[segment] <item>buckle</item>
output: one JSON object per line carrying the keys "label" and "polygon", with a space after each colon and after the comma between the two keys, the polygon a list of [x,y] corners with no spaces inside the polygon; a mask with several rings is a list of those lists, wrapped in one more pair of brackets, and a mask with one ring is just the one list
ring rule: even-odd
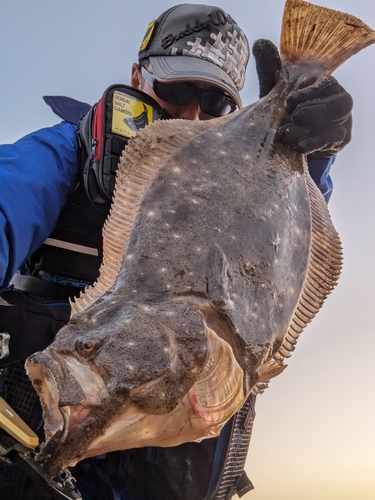
{"label": "buckle", "polygon": [[0,334],[0,359],[2,359],[10,355],[9,347],[9,344],[10,336],[7,332],[3,332],[1,333]]}

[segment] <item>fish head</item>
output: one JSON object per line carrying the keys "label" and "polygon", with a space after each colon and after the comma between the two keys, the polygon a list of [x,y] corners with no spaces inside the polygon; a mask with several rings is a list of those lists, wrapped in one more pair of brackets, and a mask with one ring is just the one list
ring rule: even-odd
{"label": "fish head", "polygon": [[[206,326],[202,314],[196,309],[185,304],[162,303],[152,306],[127,300],[121,308],[109,303],[119,299],[111,296],[73,317],[69,324],[62,328],[54,341],[48,348],[29,357],[26,363],[27,373],[40,399],[43,411],[45,438],[39,457],[41,464],[52,474],[59,468],[73,465],[84,458],[116,450],[156,444],[164,446],[215,435],[244,401],[242,372],[233,355],[232,349]],[[213,407],[221,411],[219,417],[212,416],[206,407],[211,397]],[[216,391],[211,384],[218,384],[217,371],[222,371],[226,380]]]}

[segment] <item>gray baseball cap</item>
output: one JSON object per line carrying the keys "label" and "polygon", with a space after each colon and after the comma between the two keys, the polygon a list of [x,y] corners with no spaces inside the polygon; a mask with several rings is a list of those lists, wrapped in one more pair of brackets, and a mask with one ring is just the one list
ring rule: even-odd
{"label": "gray baseball cap", "polygon": [[220,88],[231,97],[238,106],[243,107],[239,94],[244,85],[246,68],[250,54],[248,41],[244,33],[234,20],[224,11],[220,8],[213,6],[197,4],[181,4],[171,8],[165,12],[156,20],[149,23],[147,30],[139,50],[139,62],[145,59],[149,59],[156,78],[160,82],[199,81],[215,85]]}

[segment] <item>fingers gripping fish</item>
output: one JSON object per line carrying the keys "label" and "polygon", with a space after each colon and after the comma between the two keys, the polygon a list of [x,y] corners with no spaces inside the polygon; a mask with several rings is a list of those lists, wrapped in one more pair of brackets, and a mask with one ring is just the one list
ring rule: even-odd
{"label": "fingers gripping fish", "polygon": [[121,158],[112,208],[103,232],[104,256],[98,282],[74,304],[71,322],[60,331],[49,348],[28,358],[26,369],[43,405],[46,439],[39,455],[40,463],[51,472],[85,458],[109,451],[150,445],[169,446],[217,435],[226,421],[239,409],[250,392],[260,392],[269,379],[284,370],[284,357],[289,357],[302,330],[311,321],[338,280],[342,264],[341,245],[324,200],[309,176],[305,157],[283,146],[278,140],[277,129],[288,120],[284,102],[290,93],[318,81],[331,73],[349,57],[375,41],[375,33],[357,18],[298,0],[286,0],[281,37],[281,62],[273,90],[258,102],[228,116],[204,122],[174,120],[152,124],[134,137]]}

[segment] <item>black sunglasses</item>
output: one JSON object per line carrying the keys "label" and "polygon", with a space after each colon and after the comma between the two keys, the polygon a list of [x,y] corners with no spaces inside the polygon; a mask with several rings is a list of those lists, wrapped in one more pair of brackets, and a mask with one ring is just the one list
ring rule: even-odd
{"label": "black sunglasses", "polygon": [[171,104],[180,106],[184,106],[188,104],[194,96],[198,99],[199,105],[203,113],[216,117],[224,116],[236,110],[237,106],[230,97],[222,93],[199,88],[187,82],[175,83],[164,83],[157,81],[154,75],[148,71],[142,65],[141,70],[142,75],[147,82],[153,89],[157,97]]}

